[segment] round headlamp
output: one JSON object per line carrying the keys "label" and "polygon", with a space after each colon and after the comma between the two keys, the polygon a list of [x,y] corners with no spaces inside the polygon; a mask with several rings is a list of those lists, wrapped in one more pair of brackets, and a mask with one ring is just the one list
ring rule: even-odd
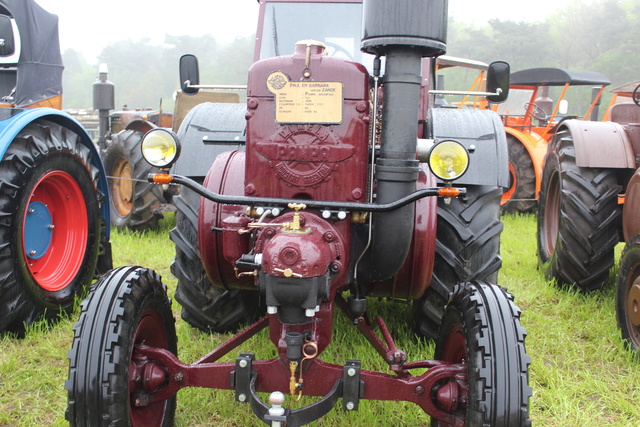
{"label": "round headlamp", "polygon": [[161,168],[166,168],[173,164],[178,158],[180,150],[180,146],[178,138],[176,134],[170,130],[162,128],[156,128],[147,132],[143,137],[141,146],[143,156],[147,162],[154,166]]}
{"label": "round headlamp", "polygon": [[463,175],[467,170],[469,163],[469,154],[465,147],[457,141],[449,140],[443,140],[432,147],[428,158],[428,162],[431,170],[436,176],[444,181],[452,181]]}

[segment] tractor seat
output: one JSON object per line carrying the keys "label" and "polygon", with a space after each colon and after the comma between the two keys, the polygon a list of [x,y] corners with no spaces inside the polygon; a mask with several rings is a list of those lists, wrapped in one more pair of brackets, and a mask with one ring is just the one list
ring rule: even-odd
{"label": "tractor seat", "polygon": [[617,104],[612,106],[610,111],[610,115],[611,121],[623,124],[636,123],[640,123],[640,106],[630,103],[626,103],[624,104]]}

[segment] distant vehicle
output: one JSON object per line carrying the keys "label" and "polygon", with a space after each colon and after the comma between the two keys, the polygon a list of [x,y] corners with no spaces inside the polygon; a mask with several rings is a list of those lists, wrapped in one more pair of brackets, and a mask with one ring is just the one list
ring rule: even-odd
{"label": "distant vehicle", "polygon": [[[505,103],[498,106],[497,111],[503,118],[509,151],[510,186],[502,195],[502,210],[508,212],[532,212],[537,206],[537,200],[542,178],[542,168],[548,145],[555,133],[561,121],[574,117],[566,117],[567,103],[565,97],[569,88],[575,86],[597,87],[597,91],[584,115],[581,116],[583,120],[596,119],[598,105],[603,91],[610,83],[610,79],[600,73],[588,71],[580,71],[555,68],[533,68],[512,73],[510,83],[510,97]],[[556,101],[549,98],[549,87],[559,87],[563,89]]]}
{"label": "distant vehicle", "polygon": [[538,213],[538,256],[540,268],[547,278],[554,279],[561,285],[573,285],[583,291],[590,291],[599,288],[609,281],[609,272],[614,263],[614,248],[621,241],[629,241],[635,234],[640,233],[640,217],[635,209],[640,207],[640,179],[637,170],[640,165],[640,108],[633,102],[639,81],[613,89],[614,96],[605,114],[607,121],[566,120],[559,123],[549,147],[544,163]]}
{"label": "distant vehicle", "polygon": [[56,319],[60,313],[72,309],[76,294],[81,294],[98,275],[112,267],[109,233],[109,198],[106,174],[97,149],[87,132],[69,115],[58,110],[62,107],[62,64],[58,39],[58,17],[40,8],[34,0],[0,0],[0,95],[2,99],[0,114],[0,238],[0,330],[23,334],[26,326],[39,318]]}

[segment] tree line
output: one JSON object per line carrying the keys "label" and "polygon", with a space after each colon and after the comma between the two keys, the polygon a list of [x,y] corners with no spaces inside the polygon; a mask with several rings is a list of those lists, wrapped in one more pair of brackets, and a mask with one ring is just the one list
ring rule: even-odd
{"label": "tree line", "polygon": [[[613,87],[640,79],[637,57],[640,52],[640,0],[601,0],[587,4],[576,1],[566,8],[553,12],[542,22],[516,22],[507,20],[493,19],[478,27],[449,18],[446,54],[488,62],[498,59],[509,61],[512,71],[535,67],[556,67],[579,70],[597,71],[609,77]],[[109,68],[109,80],[116,85],[116,109],[126,105],[132,108],[159,108],[162,99],[163,109],[173,109],[173,93],[178,89],[178,58],[185,53],[193,53],[198,56],[201,72],[201,81],[214,84],[245,84],[248,67],[252,64],[254,36],[242,37],[223,45],[208,35],[198,37],[166,35],[164,45],[152,45],[147,39],[120,41],[106,46],[98,56],[98,63],[106,63]],[[92,84],[96,81],[98,64],[90,64],[79,51],[67,50],[62,54],[65,67],[63,86],[64,90],[64,109],[90,108],[92,104]]]}

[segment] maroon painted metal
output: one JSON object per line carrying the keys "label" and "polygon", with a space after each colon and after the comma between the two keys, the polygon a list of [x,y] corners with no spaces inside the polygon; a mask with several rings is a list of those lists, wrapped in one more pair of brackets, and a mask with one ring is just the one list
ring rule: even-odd
{"label": "maroon painted metal", "polygon": [[[267,59],[255,63],[249,71],[247,126],[247,151],[254,154],[246,158],[245,183],[245,195],[256,197],[273,197],[364,202],[367,191],[369,116],[369,97],[368,74],[364,66],[325,55],[322,46],[311,46],[308,58],[306,45],[298,45],[294,55]],[[277,123],[274,119],[277,95],[271,92],[267,84],[276,69],[278,76],[311,91],[323,89],[311,85],[327,85],[331,82],[339,83],[342,93],[341,114],[337,114],[339,123],[326,127],[319,123]]]}
{"label": "maroon painted metal", "polygon": [[[421,199],[415,202],[415,212],[413,234],[410,251],[402,268],[393,278],[383,282],[371,283],[369,289],[369,295],[374,296],[391,297],[401,299],[408,299],[413,300],[421,297],[431,281],[435,255],[437,213],[437,198],[432,197]],[[436,180],[425,164],[421,164],[416,189],[432,188],[436,186]]]}
{"label": "maroon painted metal", "polygon": [[152,360],[136,352],[137,345],[148,345],[160,351],[171,353],[167,350],[169,340],[161,318],[154,310],[147,310],[141,317],[134,336],[135,347],[132,352],[129,370],[129,393],[132,398],[132,404],[129,411],[130,418],[133,426],[160,425],[165,412],[162,408],[169,403],[163,400],[148,399],[149,394],[160,387],[163,387],[167,380],[166,366],[158,361]]}
{"label": "maroon painted metal", "polygon": [[[282,337],[286,331],[305,330],[312,336],[323,340],[317,343],[318,352],[303,362],[301,375],[304,379],[304,396],[324,396],[330,393],[336,383],[343,378],[344,367],[323,362],[318,357],[330,339],[331,323],[330,303],[323,311],[328,317],[310,325],[290,326],[279,324],[276,314],[266,317],[194,364],[188,365],[179,361],[177,357],[165,349],[141,344],[136,345],[132,357],[136,362],[136,368],[131,370],[131,382],[142,372],[152,372],[152,376],[141,383],[148,393],[140,396],[139,407],[157,404],[171,397],[184,387],[199,387],[217,389],[235,389],[234,379],[238,365],[233,362],[212,363],[266,326],[268,321],[271,326],[272,340],[276,341],[281,354],[285,348]],[[394,374],[363,370],[359,371],[360,379],[364,384],[361,394],[362,399],[412,402],[421,407],[427,414],[448,424],[463,425],[465,420],[450,414],[460,409],[465,402],[461,397],[466,391],[466,364],[437,361],[417,361],[419,362],[397,364]],[[271,392],[275,390],[288,390],[290,374],[288,360],[281,355],[277,358],[252,361],[251,371],[257,375],[255,392]],[[397,349],[388,335],[383,322],[377,321],[386,339],[392,344],[393,353],[404,354],[401,350]],[[407,370],[415,368],[429,368],[422,375],[413,376]],[[369,330],[369,340],[374,335]],[[453,383],[443,388],[441,384]]]}

